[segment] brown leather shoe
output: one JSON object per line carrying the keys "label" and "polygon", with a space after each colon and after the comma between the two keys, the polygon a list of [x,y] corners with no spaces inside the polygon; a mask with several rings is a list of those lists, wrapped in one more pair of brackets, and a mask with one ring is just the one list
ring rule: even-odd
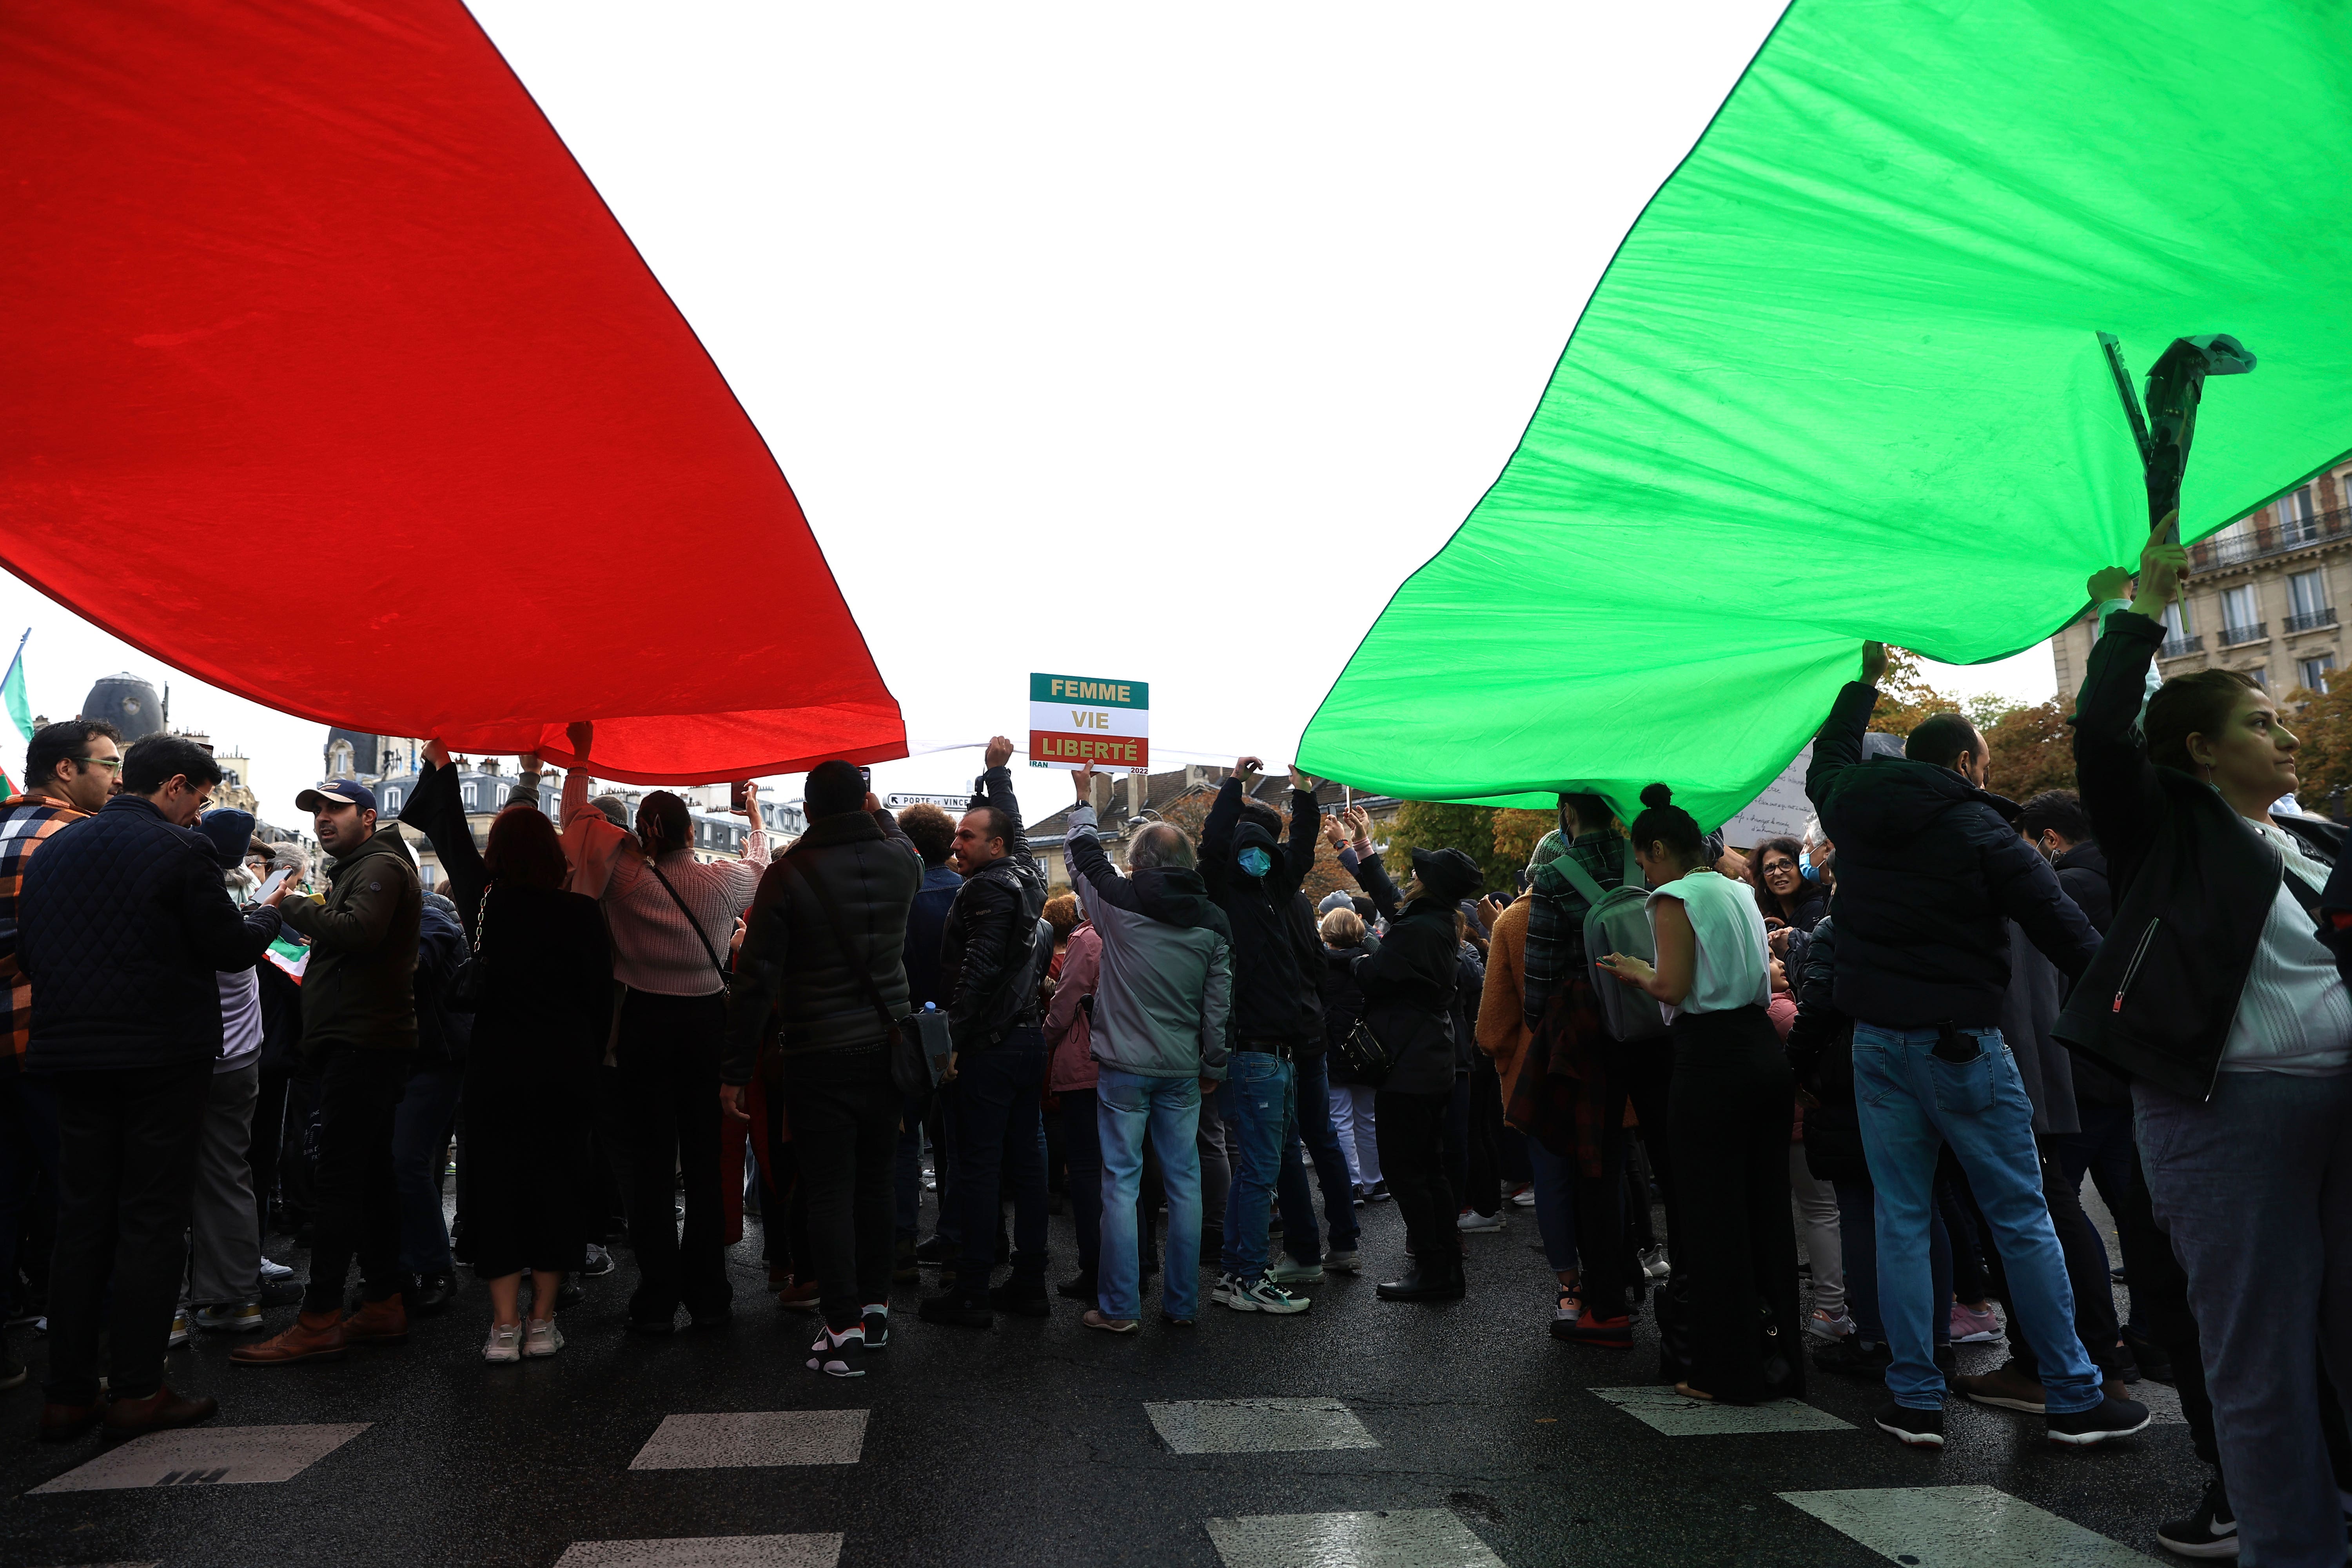
{"label": "brown leather shoe", "polygon": [[777,1293],[777,1302],[780,1307],[795,1311],[814,1312],[820,1304],[821,1288],[818,1281],[809,1280],[804,1282],[797,1282]]}
{"label": "brown leather shoe", "polygon": [[2020,1369],[2012,1361],[1988,1373],[1959,1376],[1949,1380],[1952,1388],[1975,1403],[2036,1415],[2047,1414],[2042,1385]]}
{"label": "brown leather shoe", "polygon": [[396,1294],[380,1301],[363,1301],[360,1309],[344,1318],[341,1324],[342,1337],[349,1342],[397,1342],[404,1341],[409,1331],[404,1300]]}
{"label": "brown leather shoe", "polygon": [[321,1312],[301,1311],[294,1324],[278,1334],[257,1343],[237,1346],[230,1352],[230,1360],[236,1364],[272,1365],[318,1359],[340,1358],[346,1352],[345,1327],[332,1309]]}
{"label": "brown leather shoe", "polygon": [[217,1402],[209,1396],[194,1399],[179,1396],[165,1384],[152,1396],[137,1400],[114,1399],[107,1406],[103,1419],[103,1437],[110,1442],[117,1442],[154,1432],[186,1426],[206,1420],[217,1413]]}
{"label": "brown leather shoe", "polygon": [[99,1424],[105,1412],[101,1405],[76,1405],[45,1402],[39,1417],[38,1440],[45,1442],[62,1442],[74,1440],[85,1435]]}

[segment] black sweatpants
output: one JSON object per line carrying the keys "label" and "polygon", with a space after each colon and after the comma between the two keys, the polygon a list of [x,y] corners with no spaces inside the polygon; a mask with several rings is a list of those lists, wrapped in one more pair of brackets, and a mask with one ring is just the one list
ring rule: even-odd
{"label": "black sweatpants", "polygon": [[[668,1322],[681,1302],[698,1318],[718,1317],[731,1306],[732,1289],[725,1270],[725,1227],[719,1171],[719,1065],[726,1004],[722,994],[680,997],[631,989],[624,1000],[616,1047],[614,1111],[624,1150],[629,1237],[641,1278],[629,1307],[633,1321]],[[674,1209],[681,1178],[686,1214],[681,1240]]]}
{"label": "black sweatpants", "polygon": [[322,1066],[320,1090],[320,1129],[310,1271],[302,1304],[304,1310],[320,1312],[340,1309],[352,1260],[358,1258],[364,1301],[380,1301],[400,1293],[406,1279],[401,1268],[402,1217],[392,1152],[396,1115],[414,1062],[414,1051],[344,1046],[332,1047]]}
{"label": "black sweatpants", "polygon": [[864,1304],[888,1302],[895,1238],[895,1177],[898,1125],[905,1103],[892,1079],[887,1051],[877,1047],[860,1051],[819,1052],[785,1058],[783,1089],[802,1192],[805,1194],[807,1232],[825,1324],[838,1332],[857,1326]]}
{"label": "black sweatpants", "polygon": [[147,1398],[162,1385],[165,1347],[187,1258],[186,1242],[201,1130],[208,1100],[214,1062],[201,1058],[168,1067],[56,1073],[50,1077],[59,1115],[60,1211],[49,1280],[49,1371],[46,1389],[49,1402],[86,1407],[100,1400],[99,1341],[106,1331],[109,1388],[116,1399]]}
{"label": "black sweatpants", "polygon": [[1454,1197],[1447,1181],[1443,1146],[1444,1133],[1452,1100],[1451,1090],[1412,1094],[1382,1089],[1375,1095],[1376,1136],[1382,1174],[1402,1216],[1419,1271],[1434,1279],[1460,1268],[1461,1244]]}

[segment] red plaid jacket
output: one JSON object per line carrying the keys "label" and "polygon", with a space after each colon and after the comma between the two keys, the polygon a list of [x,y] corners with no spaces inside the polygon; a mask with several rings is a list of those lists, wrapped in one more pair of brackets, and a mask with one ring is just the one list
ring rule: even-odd
{"label": "red plaid jacket", "polygon": [[5,1026],[6,1048],[0,1056],[0,1077],[19,1071],[29,1040],[31,1023],[31,984],[20,969],[17,954],[18,906],[26,864],[41,843],[62,827],[89,815],[41,797],[16,795],[0,802],[0,984],[5,984],[5,1004],[0,1004],[0,1026]]}

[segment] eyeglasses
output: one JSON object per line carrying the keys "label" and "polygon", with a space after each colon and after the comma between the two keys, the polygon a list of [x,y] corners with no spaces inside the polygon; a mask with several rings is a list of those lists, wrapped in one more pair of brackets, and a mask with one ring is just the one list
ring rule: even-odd
{"label": "eyeglasses", "polygon": [[123,767],[123,760],[120,756],[113,758],[84,757],[75,759],[79,768],[85,768],[89,765],[97,765],[106,768],[111,773],[119,774]]}

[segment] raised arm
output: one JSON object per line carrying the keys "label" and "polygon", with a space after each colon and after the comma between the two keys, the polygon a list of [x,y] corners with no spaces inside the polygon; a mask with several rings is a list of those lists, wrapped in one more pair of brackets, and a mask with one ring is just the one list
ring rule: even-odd
{"label": "raised arm", "polygon": [[1883,643],[1866,642],[1863,648],[1863,678],[1842,688],[1814,741],[1812,756],[1806,780],[1806,795],[1818,812],[1822,810],[1836,776],[1860,762],[1864,737],[1878,698],[1877,684],[1885,676],[1888,655]]}
{"label": "raised arm", "polygon": [[457,771],[451,763],[446,748],[437,739],[426,742],[419,769],[417,784],[397,817],[402,825],[423,834],[435,849],[469,939],[473,932],[488,876],[459,800]]}
{"label": "raised arm", "polygon": [[[2106,615],[2087,662],[2073,721],[2077,782],[2083,803],[2122,888],[2148,850],[2165,812],[2162,793],[2138,727],[2150,667],[2166,633],[2161,616],[2178,595],[2186,555],[2180,546],[2151,544],[2142,555],[2138,596],[2129,609]],[[2093,578],[2094,589],[2105,586],[2103,574]]]}
{"label": "raised arm", "polygon": [[1008,763],[1013,749],[1010,740],[1003,736],[992,737],[984,753],[984,772],[975,782],[975,788],[969,810],[991,805],[1004,815],[1010,826],[1005,852],[1019,858],[1031,858],[1031,855],[1014,791],[1012,787]]}
{"label": "raised arm", "polygon": [[1294,765],[1291,770],[1292,799],[1287,849],[1288,869],[1287,888],[1293,891],[1301,885],[1313,868],[1322,816],[1315,795],[1317,781]]}

